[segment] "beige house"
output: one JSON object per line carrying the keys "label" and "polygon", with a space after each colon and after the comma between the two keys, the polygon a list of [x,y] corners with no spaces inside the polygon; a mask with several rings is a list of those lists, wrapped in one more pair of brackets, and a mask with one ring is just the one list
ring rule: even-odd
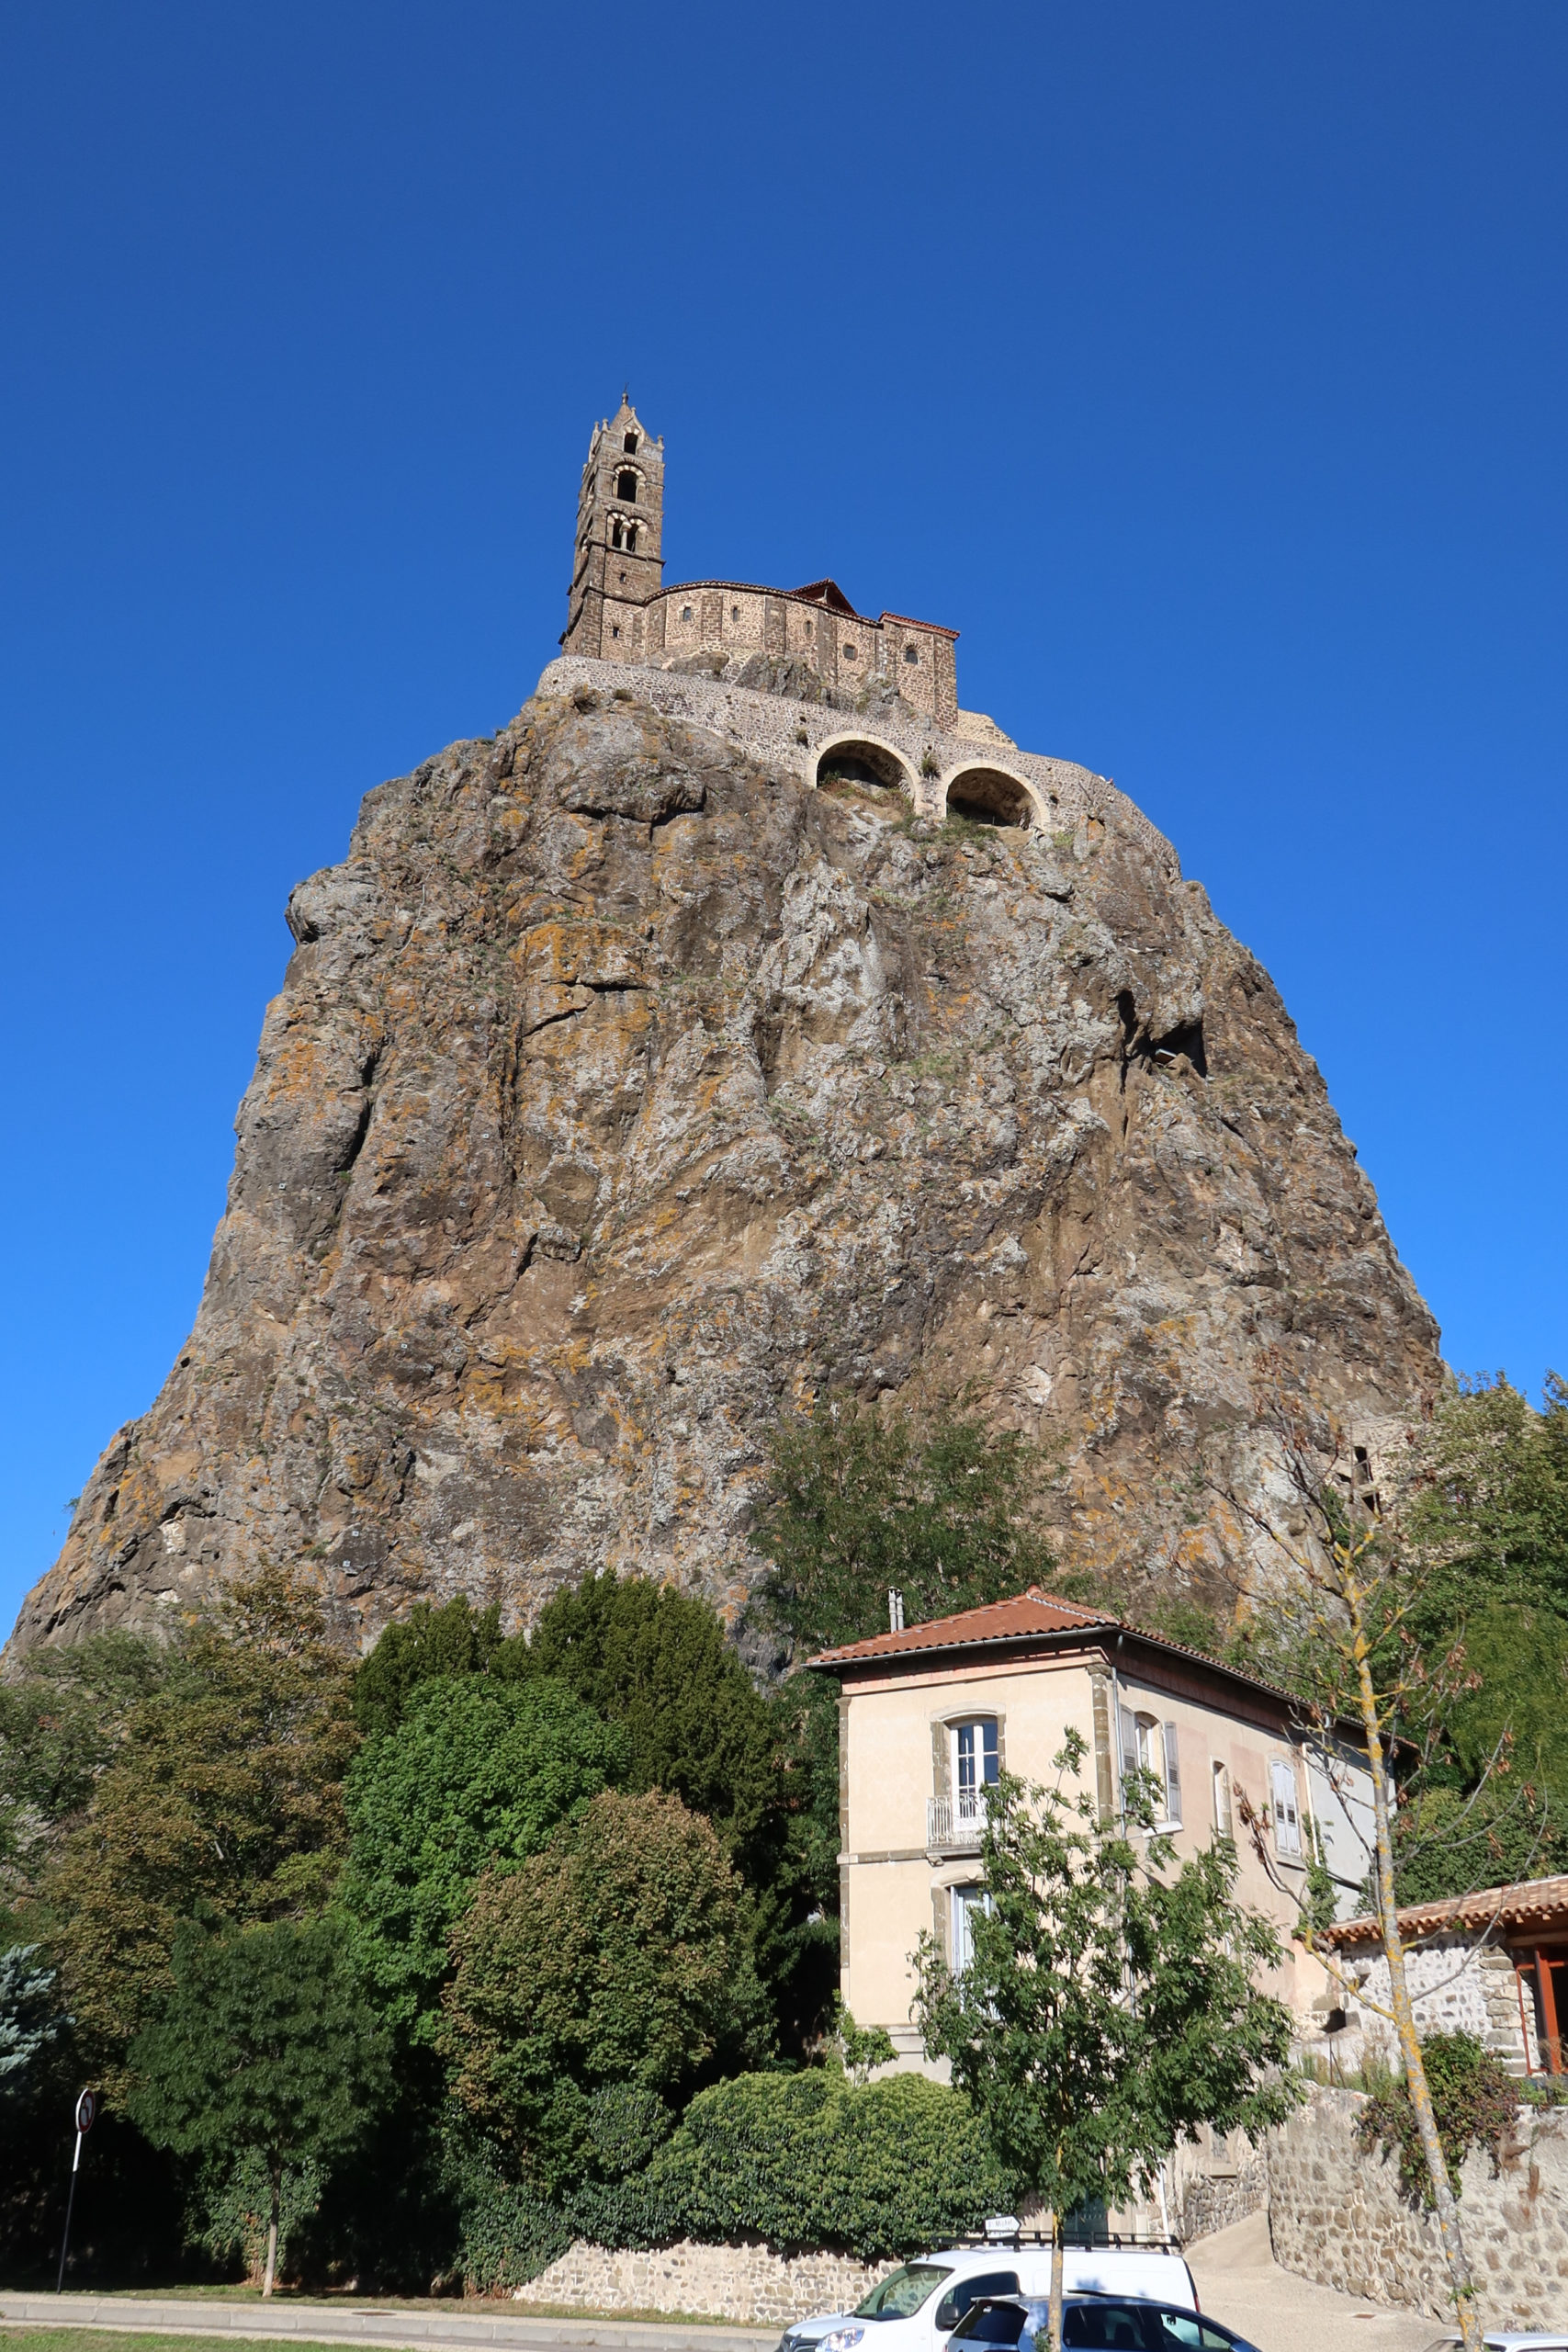
{"label": "beige house", "polygon": [[[815,1657],[809,1666],[840,1681],[841,1996],[861,2026],[885,2026],[905,2064],[924,2064],[910,2009],[915,1987],[911,1959],[921,1929],[933,1929],[952,1962],[963,1965],[972,1909],[980,1901],[980,1849],[987,1788],[1001,1771],[1044,1781],[1069,1725],[1087,1742],[1085,1773],[1104,1814],[1119,1809],[1123,1773],[1134,1765],[1153,1774],[1162,1793],[1163,1817],[1179,1856],[1196,1851],[1216,1835],[1235,1836],[1241,1898],[1279,1921],[1287,1954],[1270,1986],[1299,2016],[1307,2037],[1330,2004],[1324,1971],[1288,1937],[1297,1916],[1288,1890],[1302,1883],[1314,1838],[1336,1884],[1341,1917],[1357,1911],[1371,1846],[1371,1777],[1352,1750],[1307,1733],[1282,1692],[1185,1648],[1032,1589],[1020,1598],[882,1635]],[[1242,1797],[1264,1825],[1267,1867],[1243,1826]]]}

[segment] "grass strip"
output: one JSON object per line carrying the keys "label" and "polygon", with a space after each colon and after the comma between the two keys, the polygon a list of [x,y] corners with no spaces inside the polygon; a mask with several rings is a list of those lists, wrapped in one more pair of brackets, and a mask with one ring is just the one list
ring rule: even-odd
{"label": "grass strip", "polygon": [[248,2352],[344,2352],[343,2345],[317,2344],[291,2337],[285,2339],[237,2339],[230,2335],[201,2335],[146,2330],[108,2331],[67,2324],[44,2326],[33,2321],[13,2322],[0,2320],[0,2331],[9,2352],[19,2346],[22,2352],[125,2352],[126,2335],[133,2332],[143,2352],[222,2352],[238,2341],[245,2343]]}

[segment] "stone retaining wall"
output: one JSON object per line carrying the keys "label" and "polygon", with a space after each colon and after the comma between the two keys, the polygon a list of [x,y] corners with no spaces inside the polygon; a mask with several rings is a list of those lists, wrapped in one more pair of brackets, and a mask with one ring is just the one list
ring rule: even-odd
{"label": "stone retaining wall", "polygon": [[835,703],[808,703],[702,675],[566,654],[546,665],[535,692],[540,695],[567,695],[577,690],[623,695],[725,737],[751,757],[810,785],[823,747],[855,735],[893,747],[907,763],[910,797],[918,814],[940,817],[948,777],[962,769],[992,766],[1026,779],[1047,819],[1046,830],[1071,832],[1088,818],[1118,828],[1138,841],[1169,880],[1180,878],[1179,860],[1173,846],[1115,784],[1074,763],[1026,752],[1004,737],[996,741],[958,734],[908,710],[877,706],[863,712]]}
{"label": "stone retaining wall", "polygon": [[[1285,2269],[1369,2300],[1413,2308],[1451,2321],[1452,2310],[1435,2222],[1403,2195],[1394,2157],[1359,2150],[1354,2135],[1361,2094],[1319,2089],[1290,2122],[1269,2135],[1268,2152],[1270,2232],[1276,2258]],[[1568,2323],[1568,2111],[1520,2109],[1516,2134],[1496,2174],[1487,2153],[1472,2146],[1461,2168],[1461,2221],[1485,2327],[1553,2330]]]}
{"label": "stone retaining wall", "polygon": [[645,2311],[720,2317],[749,2324],[784,2326],[809,2314],[852,2308],[896,2264],[869,2265],[825,2251],[782,2256],[760,2241],[714,2245],[685,2240],[654,2251],[618,2251],[581,2241],[514,2295],[515,2300],[606,2312]]}

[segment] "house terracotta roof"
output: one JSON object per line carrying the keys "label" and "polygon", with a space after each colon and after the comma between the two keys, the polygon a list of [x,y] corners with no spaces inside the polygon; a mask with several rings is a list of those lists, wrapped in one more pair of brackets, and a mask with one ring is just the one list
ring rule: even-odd
{"label": "house terracotta roof", "polygon": [[1121,1620],[1044,1594],[1033,1586],[1024,1595],[884,1634],[817,1655],[807,1663],[823,1667],[989,1644],[1093,1628],[1119,1631]]}
{"label": "house terracotta roof", "polygon": [[[1021,1596],[821,1652],[804,1661],[806,1668],[831,1670],[918,1659],[925,1656],[1081,1634],[1122,1635],[1134,1648],[1193,1665],[1221,1681],[1263,1697],[1288,1714],[1307,1713],[1292,1692],[1188,1645],[1140,1628],[1107,1611],[1089,1609],[1046,1593],[1036,1585]],[[1339,1736],[1356,1736],[1354,1724],[1339,1724],[1330,1726]]]}
{"label": "house terracotta roof", "polygon": [[[1412,1939],[1464,1928],[1483,1928],[1494,1923],[1508,1928],[1568,1927],[1568,1875],[1559,1875],[1483,1890],[1467,1896],[1404,1907],[1397,1915],[1401,1937]],[[1324,1933],[1323,1940],[1338,1946],[1372,1941],[1381,1935],[1378,1919],[1369,1914],[1338,1923]]]}

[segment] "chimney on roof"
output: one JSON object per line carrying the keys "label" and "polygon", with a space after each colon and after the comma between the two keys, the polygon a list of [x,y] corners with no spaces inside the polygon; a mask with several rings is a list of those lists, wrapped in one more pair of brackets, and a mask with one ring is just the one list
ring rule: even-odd
{"label": "chimney on roof", "polygon": [[904,1605],[902,1591],[889,1587],[888,1595],[889,1630],[896,1634],[904,1630]]}

